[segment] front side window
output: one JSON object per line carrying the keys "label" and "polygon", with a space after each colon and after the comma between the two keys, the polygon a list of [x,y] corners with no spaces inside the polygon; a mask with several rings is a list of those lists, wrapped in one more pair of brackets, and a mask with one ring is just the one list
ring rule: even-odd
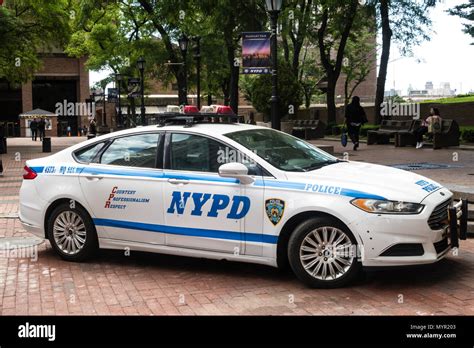
{"label": "front side window", "polygon": [[298,172],[302,172],[314,170],[330,164],[337,163],[338,159],[295,137],[269,129],[254,129],[256,130],[239,131],[225,134],[225,136],[237,142],[253,152],[278,169],[286,171]]}
{"label": "front side window", "polygon": [[156,133],[150,133],[146,134],[140,134],[118,138],[114,140],[112,144],[105,150],[101,157],[100,163],[104,164],[137,167],[154,168],[156,167],[156,163],[158,142],[160,134]]}
{"label": "front side window", "polygon": [[247,166],[249,175],[261,175],[261,168],[254,161],[243,154],[239,151],[225,144],[204,136],[176,133],[171,135],[170,152],[170,169],[185,171],[194,171],[218,173],[220,166],[225,163],[236,162],[242,163]]}

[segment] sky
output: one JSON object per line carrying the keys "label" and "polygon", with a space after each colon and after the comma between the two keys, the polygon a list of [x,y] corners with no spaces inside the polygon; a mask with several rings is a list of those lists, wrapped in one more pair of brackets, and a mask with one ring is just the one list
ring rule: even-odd
{"label": "sky", "polygon": [[461,18],[449,15],[446,10],[460,4],[468,2],[466,0],[444,0],[443,3],[437,5],[435,9],[431,11],[432,27],[433,33],[430,41],[425,41],[419,46],[415,47],[413,58],[405,58],[401,56],[395,44],[391,53],[387,79],[386,89],[394,88],[401,91],[405,94],[410,84],[413,89],[424,89],[426,81],[432,81],[436,89],[441,82],[450,82],[452,89],[456,89],[456,94],[474,91],[474,45],[469,45],[474,41],[472,37],[462,32],[463,27]]}
{"label": "sky", "polygon": [[[451,83],[451,89],[455,89],[457,94],[474,91],[474,45],[470,45],[474,39],[463,32],[462,20],[458,17],[449,15],[446,10],[460,4],[467,2],[467,0],[444,0],[431,11],[430,16],[433,22],[431,39],[414,48],[412,58],[401,56],[395,43],[392,48],[388,70],[386,88],[387,90],[394,88],[401,91],[405,95],[410,84],[413,89],[424,89],[426,81],[432,81],[436,89],[443,82]],[[106,77],[110,72],[96,72],[90,71],[90,82],[91,86],[96,82]]]}

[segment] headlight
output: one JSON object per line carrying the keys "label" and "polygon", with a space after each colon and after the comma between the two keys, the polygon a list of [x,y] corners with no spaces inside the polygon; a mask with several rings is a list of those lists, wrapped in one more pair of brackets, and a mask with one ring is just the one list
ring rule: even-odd
{"label": "headlight", "polygon": [[369,213],[388,214],[419,214],[423,210],[424,206],[423,204],[404,202],[384,200],[364,199],[355,199],[351,201],[351,204],[362,210],[363,210]]}

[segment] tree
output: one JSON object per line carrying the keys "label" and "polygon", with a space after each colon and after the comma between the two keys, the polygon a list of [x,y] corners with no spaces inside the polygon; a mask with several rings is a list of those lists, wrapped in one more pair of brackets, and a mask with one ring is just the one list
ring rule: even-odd
{"label": "tree", "polygon": [[[463,24],[465,33],[470,35],[470,36],[474,37],[474,0],[469,0],[469,3],[464,4],[456,6],[452,9],[448,11],[451,15],[459,16],[460,18],[465,19],[469,21],[469,23]],[[472,44],[474,45],[474,41]]]}
{"label": "tree", "polygon": [[[279,63],[278,69],[279,73],[278,85],[279,91],[279,115],[286,115],[295,114],[297,110],[303,101],[303,93],[298,78],[294,73],[292,67],[284,61]],[[243,85],[245,96],[252,104],[258,112],[262,112],[267,116],[269,116],[271,112],[271,107],[269,102],[271,95],[271,75],[266,74],[247,78]]]}
{"label": "tree", "polygon": [[281,33],[281,37],[285,60],[292,68],[295,75],[299,75],[299,67],[302,59],[300,58],[305,42],[309,35],[309,28],[313,21],[314,1],[312,0],[291,0],[286,2],[285,2],[280,21],[282,28]]}
{"label": "tree", "polygon": [[373,66],[376,54],[376,40],[374,31],[370,28],[365,27],[357,33],[352,35],[347,44],[345,52],[345,57],[343,61],[342,72],[345,77],[344,85],[345,105],[346,106],[353,95],[356,88],[363,82],[364,82],[371,71]]}
{"label": "tree", "polygon": [[328,123],[336,123],[336,106],[335,102],[336,84],[341,72],[345,49],[357,12],[359,0],[321,0],[319,5],[321,9],[320,25],[316,33],[316,37],[318,44],[321,63],[325,71],[328,85],[327,90]]}
{"label": "tree", "polygon": [[67,42],[70,32],[68,24],[70,14],[68,1],[64,0],[53,1],[43,0],[9,0],[0,7],[0,77],[12,83],[21,83],[32,79],[33,75],[42,66],[38,55],[54,47],[60,47]]}
{"label": "tree", "polygon": [[382,33],[382,49],[377,80],[377,84],[375,105],[376,123],[381,123],[381,107],[384,99],[386,79],[392,41],[398,43],[402,53],[406,55],[412,52],[412,48],[425,40],[429,40],[428,29],[432,23],[429,17],[429,10],[436,5],[437,0],[373,0],[367,5],[375,7],[377,15],[377,21]]}

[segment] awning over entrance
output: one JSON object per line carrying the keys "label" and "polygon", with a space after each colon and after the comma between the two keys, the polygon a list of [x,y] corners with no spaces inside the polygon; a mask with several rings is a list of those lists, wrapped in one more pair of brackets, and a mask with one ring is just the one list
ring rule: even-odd
{"label": "awning over entrance", "polygon": [[24,113],[20,114],[20,117],[23,118],[30,118],[49,117],[57,117],[58,115],[54,113],[41,109],[34,109],[34,110]]}

